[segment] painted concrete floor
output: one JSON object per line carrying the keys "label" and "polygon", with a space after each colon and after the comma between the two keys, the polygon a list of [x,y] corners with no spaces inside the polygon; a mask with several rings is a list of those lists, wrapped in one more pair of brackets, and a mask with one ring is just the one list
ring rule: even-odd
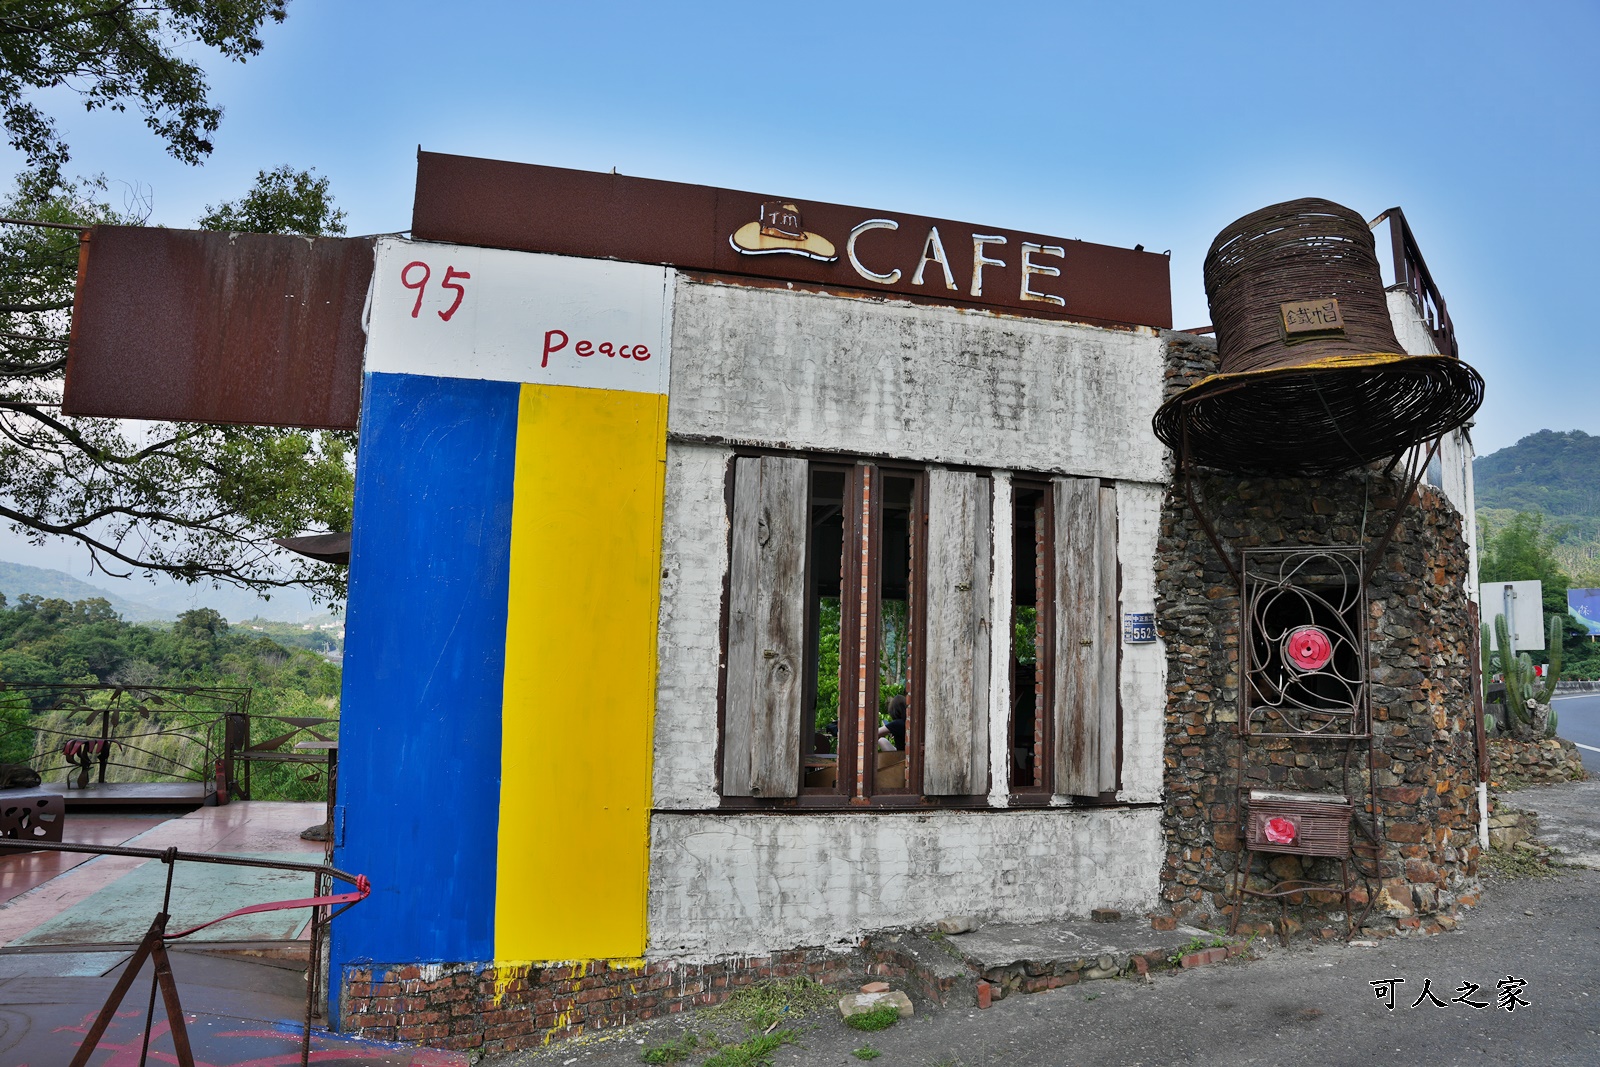
{"label": "painted concrete floor", "polygon": [[[158,860],[45,853],[0,854],[0,1067],[51,1067],[68,1062],[130,957],[127,949],[92,951],[91,946],[138,941],[160,906],[167,868]],[[275,1067],[299,1063],[305,990],[304,963],[219,956],[200,951],[191,942],[292,940],[302,937],[309,916],[301,909],[228,920],[171,947],[170,955],[198,1067]],[[238,802],[219,808],[201,808],[182,816],[69,813],[64,835],[68,841],[253,856],[279,856],[301,862],[320,862],[324,845],[300,840],[300,831],[323,820],[323,804]],[[182,862],[174,870],[173,925],[179,929],[253,902],[311,896],[311,879],[303,874]],[[379,1044],[314,1032],[310,1062],[375,1067],[465,1067],[469,1059],[461,1054]],[[147,962],[90,1061],[92,1067],[132,1067],[140,1058],[152,970]],[[174,1063],[170,1029],[159,1001],[151,1031],[150,1063]]]}
{"label": "painted concrete floor", "polygon": [[[299,1062],[304,1000],[304,969],[178,950],[170,955],[197,1067],[286,1067]],[[0,962],[32,968],[31,974],[0,971],[0,1063],[12,1067],[54,1067],[69,1061],[120,974],[124,953],[30,953],[0,957]],[[361,1041],[313,1031],[311,1063],[370,1067],[466,1067],[470,1060],[463,1054]],[[129,1067],[139,1062],[150,984],[148,964],[122,1003],[111,1026],[89,1061],[92,1067]],[[151,1032],[151,1064],[175,1063],[170,1029],[159,999]],[[109,972],[100,978],[83,974],[103,969]]]}
{"label": "painted concrete floor", "polygon": [[[138,941],[160,906],[165,869],[159,861],[114,856],[88,857],[36,854],[0,855],[0,886],[28,886],[0,904],[0,947],[52,944],[67,946]],[[69,815],[64,836],[69,841],[159,849],[171,846],[187,851],[259,856],[276,854],[301,862],[320,862],[323,845],[300,840],[299,832],[323,819],[325,808],[321,804],[252,801],[199,809],[179,817]],[[302,875],[208,864],[180,864],[175,874],[174,926],[191,925],[249,903],[310,895],[310,879]],[[236,941],[299,938],[308,921],[306,912],[276,912],[228,921],[193,936],[196,941]]]}

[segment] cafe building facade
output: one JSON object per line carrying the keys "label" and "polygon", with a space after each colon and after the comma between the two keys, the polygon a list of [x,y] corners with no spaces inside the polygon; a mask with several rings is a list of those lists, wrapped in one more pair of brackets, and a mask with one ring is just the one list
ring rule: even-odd
{"label": "cafe building facade", "polygon": [[[342,1030],[451,1048],[525,1046],[718,1000],[734,987],[786,975],[840,978],[876,935],[970,915],[985,923],[1084,918],[1093,907],[1219,923],[1230,920],[1250,758],[1232,740],[1240,731],[1241,587],[1223,553],[1322,541],[1378,554],[1348,616],[1365,620],[1360,696],[1382,759],[1341,794],[1401,833],[1366,853],[1365,878],[1278,900],[1246,896],[1245,922],[1285,930],[1404,923],[1470,903],[1477,871],[1465,502],[1378,464],[1307,480],[1178,464],[1150,427],[1162,405],[1219,368],[1212,338],[1172,331],[1167,256],[991,227],[772,196],[422,153],[412,234],[369,241],[371,279],[361,296],[359,446],[335,831],[335,865],[368,875],[372,893],[332,928],[329,1009]],[[1440,335],[1406,293],[1389,294],[1395,320],[1430,344]],[[1333,789],[1307,768],[1333,767],[1344,755],[1307,758],[1273,788]],[[1412,839],[1411,825],[1439,819],[1458,835]],[[1438,741],[1389,729],[1426,717]],[[1333,885],[1312,855],[1294,875]],[[1258,865],[1244,887],[1285,879]]]}

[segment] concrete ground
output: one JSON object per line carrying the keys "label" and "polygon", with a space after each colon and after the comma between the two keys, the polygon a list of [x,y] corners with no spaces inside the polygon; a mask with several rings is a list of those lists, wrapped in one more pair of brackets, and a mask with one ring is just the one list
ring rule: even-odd
{"label": "concrete ground", "polygon": [[[225,958],[176,949],[170,957],[198,1067],[283,1067],[299,1063],[305,990],[304,967]],[[0,1063],[8,1067],[55,1067],[69,1061],[121,972],[125,952],[50,953],[0,955]],[[466,1067],[467,1056],[314,1034],[311,1063],[341,1063],[350,1067]],[[148,964],[122,1003],[112,1025],[89,1061],[92,1067],[132,1067],[140,1061],[145,1010],[151,987]],[[174,1051],[165,1014],[158,998],[149,1063],[174,1064]]]}
{"label": "concrete ground", "polygon": [[1535,785],[1516,792],[1503,794],[1506,803],[1516,808],[1535,812],[1539,818],[1540,840],[1560,851],[1564,862],[1600,870],[1600,772],[1592,772],[1588,781],[1551,785]]}
{"label": "concrete ground", "polygon": [[[1232,961],[1142,980],[1098,980],[1044,993],[1008,997],[987,1010],[918,1008],[918,1016],[875,1035],[849,1030],[830,1012],[800,1020],[798,1043],[776,1051],[773,1066],[860,1063],[852,1053],[869,1045],[880,1052],[879,1067],[933,1067],[1210,1064],[1429,1065],[1487,1064],[1592,1065],[1600,1062],[1600,871],[1573,868],[1551,877],[1508,879],[1490,874],[1484,903],[1466,915],[1454,933],[1388,939],[1371,946],[1259,944],[1260,960]],[[639,1064],[642,1050],[703,1022],[677,1019],[569,1043],[545,1051],[485,1061],[495,1067],[553,1064],[610,1067]],[[1600,834],[1600,806],[1592,782],[1527,789],[1507,797],[1514,806],[1538,809],[1544,821],[1560,810],[1570,823]],[[1396,979],[1391,1010],[1371,983]],[[1509,1010],[1497,1005],[1503,982],[1522,1000]],[[692,1067],[705,1061],[699,1053],[686,1062]],[[1432,992],[1442,1008],[1422,997]],[[1487,1003],[1482,1009],[1455,1000]]]}

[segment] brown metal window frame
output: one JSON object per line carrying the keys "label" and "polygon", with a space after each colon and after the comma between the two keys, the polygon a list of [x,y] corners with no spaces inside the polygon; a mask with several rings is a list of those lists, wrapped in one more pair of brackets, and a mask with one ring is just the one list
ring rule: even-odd
{"label": "brown metal window frame", "polygon": [[[1014,688],[1009,703],[1006,759],[1008,775],[1007,789],[1014,803],[1048,803],[1054,794],[1055,734],[1054,668],[1055,642],[1055,600],[1052,577],[1055,572],[1054,490],[1049,479],[1013,476],[1011,504],[1013,512],[1011,551],[1016,559],[1016,496],[1019,490],[1041,492],[1041,501],[1035,526],[1033,555],[1036,621],[1034,679],[1035,703],[1035,763],[1040,781],[1036,784],[1016,782],[1014,761],[1010,743],[1015,736],[1015,717],[1017,705]],[[1007,671],[1016,660],[1015,633],[1017,604],[1013,594],[1008,647]]]}
{"label": "brown metal window frame", "polygon": [[[743,456],[788,455],[808,461],[808,473],[819,468],[846,471],[845,549],[841,585],[840,762],[835,788],[805,787],[802,762],[801,786],[796,797],[772,798],[721,796],[720,809],[777,812],[848,810],[948,808],[987,809],[987,797],[922,796],[924,726],[922,680],[926,627],[927,465],[813,453],[781,453],[768,450],[738,449],[728,462],[724,497],[731,514],[735,461]],[[878,681],[883,497],[877,486],[882,475],[913,478],[915,485],[911,515],[910,620],[912,643],[906,725],[907,785],[903,789],[876,790],[876,693]],[[726,707],[727,670],[724,653],[718,692],[718,733],[716,758],[720,776]],[[729,578],[724,576],[720,647],[728,647]],[[850,611],[843,602],[846,588],[858,595],[867,589],[867,608],[864,621],[858,599]],[[816,641],[817,613],[807,607],[807,649]],[[806,699],[809,704],[815,693],[815,660],[809,660]],[[861,703],[863,665],[869,672],[866,691],[872,698],[870,711]],[[845,693],[851,694],[854,715],[845,717]],[[870,716],[871,738],[862,738],[863,728]],[[731,527],[724,552],[732,554]],[[801,739],[799,758],[803,761],[806,746]],[[976,472],[987,478],[993,473],[983,468]]]}

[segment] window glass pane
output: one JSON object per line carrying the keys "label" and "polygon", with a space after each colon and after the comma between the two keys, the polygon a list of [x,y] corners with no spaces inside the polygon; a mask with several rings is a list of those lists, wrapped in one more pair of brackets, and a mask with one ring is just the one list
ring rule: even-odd
{"label": "window glass pane", "polygon": [[1047,495],[1043,488],[1017,484],[1013,493],[1013,596],[1011,669],[1011,782],[1014,790],[1043,790],[1046,786],[1047,711],[1045,697],[1046,650],[1042,636],[1039,605],[1048,602],[1043,590],[1048,580],[1048,528]]}
{"label": "window glass pane", "polygon": [[813,466],[811,473],[809,583],[807,613],[808,678],[810,682],[806,705],[810,721],[803,724],[802,750],[805,761],[803,787],[831,791],[836,787],[839,749],[841,590],[844,531],[844,498],[847,472]]}
{"label": "window glass pane", "polygon": [[875,793],[907,788],[907,722],[915,651],[912,638],[914,612],[912,576],[915,572],[914,510],[917,482],[912,476],[880,471],[881,527],[878,602],[879,612],[878,731]]}

